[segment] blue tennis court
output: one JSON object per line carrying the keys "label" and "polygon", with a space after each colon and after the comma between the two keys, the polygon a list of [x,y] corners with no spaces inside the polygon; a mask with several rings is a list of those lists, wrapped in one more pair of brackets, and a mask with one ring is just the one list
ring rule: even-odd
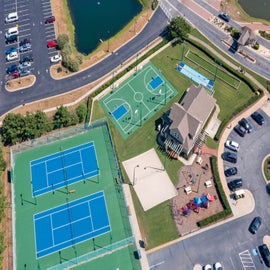
{"label": "blue tennis court", "polygon": [[157,88],[161,85],[162,85],[163,81],[160,76],[155,76],[157,77],[153,78],[152,79],[149,83],[149,84],[152,88],[153,89],[155,90]]}
{"label": "blue tennis court", "polygon": [[72,148],[62,151],[61,150],[54,154],[47,156],[41,158],[30,162],[31,174],[32,188],[32,192],[33,196],[37,196],[55,189],[60,188],[67,185],[72,184],[81,180],[95,176],[99,173],[98,164],[95,149],[94,142],[90,142],[85,144]]}
{"label": "blue tennis court", "polygon": [[128,109],[127,111],[126,107],[122,104],[116,108],[112,113],[113,117],[114,115],[115,120],[118,120],[127,113]]}
{"label": "blue tennis court", "polygon": [[111,230],[105,199],[103,190],[99,192],[59,206],[34,215],[35,236],[36,242],[36,254],[37,258],[43,257],[52,253],[74,245],[108,232]]}
{"label": "blue tennis court", "polygon": [[201,74],[195,70],[188,66],[182,62],[180,62],[177,66],[177,70],[181,72],[183,74],[188,77],[195,82],[199,84],[204,86],[205,87],[210,90],[212,90],[213,86],[214,86],[214,82],[205,77]]}

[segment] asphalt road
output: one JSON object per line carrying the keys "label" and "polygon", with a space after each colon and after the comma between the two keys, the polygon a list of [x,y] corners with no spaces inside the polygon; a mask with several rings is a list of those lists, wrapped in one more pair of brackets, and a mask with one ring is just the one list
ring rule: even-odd
{"label": "asphalt road", "polygon": [[[21,13],[24,17],[30,19],[28,27],[21,23],[20,29],[27,28],[32,42],[34,61],[34,67],[32,71],[37,77],[37,81],[32,87],[12,93],[8,92],[4,89],[4,76],[6,64],[0,61],[0,69],[2,73],[0,95],[0,116],[13,108],[20,105],[71,91],[86,84],[88,84],[109,73],[118,66],[147,45],[157,37],[162,34],[168,22],[168,19],[178,15],[182,15],[211,40],[215,44],[220,48],[232,56],[240,63],[259,73],[267,78],[270,78],[270,64],[264,59],[257,56],[258,60],[256,64],[252,64],[247,60],[238,55],[233,55],[229,52],[227,47],[220,42],[221,38],[225,38],[225,34],[215,28],[192,11],[188,9],[180,2],[173,0],[169,2],[162,0],[161,5],[164,9],[165,13],[159,7],[147,25],[142,32],[138,34],[135,38],[108,57],[94,66],[78,74],[60,81],[54,80],[50,77],[48,72],[50,64],[49,57],[55,54],[55,50],[46,48],[46,43],[49,39],[54,38],[54,33],[52,33],[48,26],[44,26],[44,17],[51,15],[50,5],[48,7],[48,0],[32,3],[29,1],[18,1],[17,6],[19,14]],[[15,7],[12,1],[4,0],[5,8],[0,10],[0,15],[3,19],[8,12],[14,11]],[[4,33],[7,28],[3,22],[0,40],[0,49],[2,50],[4,42]],[[28,35],[28,31],[24,34]]]}
{"label": "asphalt road", "polygon": [[[253,127],[253,132],[242,138],[232,130],[228,138],[239,143],[240,149],[236,166],[238,169],[238,174],[227,179],[229,181],[236,178],[243,178],[243,188],[251,191],[255,200],[255,210],[250,214],[240,218],[225,223],[207,231],[203,231],[199,234],[186,239],[180,242],[164,248],[147,255],[151,269],[165,270],[170,269],[192,269],[196,263],[203,265],[208,263],[212,264],[219,261],[223,264],[224,269],[236,270],[245,269],[244,266],[249,269],[268,269],[261,262],[259,256],[254,255],[256,248],[262,243],[264,235],[270,235],[269,225],[270,207],[269,196],[266,191],[266,184],[262,176],[261,165],[264,158],[270,151],[269,137],[270,131],[270,119],[265,113],[261,111],[266,120],[265,124],[262,126],[257,125],[249,116],[249,119]],[[252,235],[248,230],[249,225],[255,216],[261,216],[263,220],[261,227],[256,235]],[[228,162],[224,162],[224,170],[235,165]]]}
{"label": "asphalt road", "polygon": [[[50,77],[48,72],[50,51],[46,47],[46,43],[49,38],[46,35],[46,29],[43,23],[46,15],[44,9],[44,3],[48,0],[44,0],[33,3],[33,4],[28,1],[24,1],[26,6],[28,2],[29,16],[31,19],[31,38],[32,40],[35,68],[33,72],[36,75],[37,79],[36,83],[31,87],[23,90],[11,93],[4,90],[3,77],[0,93],[0,116],[13,108],[20,105],[70,91],[82,86],[90,83],[98,79],[108,73],[149,44],[160,35],[162,35],[167,24],[167,18],[161,9],[159,7],[142,32],[136,35],[136,37],[113,53],[108,57],[94,66],[84,71],[63,80],[54,80]],[[12,12],[12,7],[10,11],[4,10],[0,10],[0,15],[4,21],[5,16],[8,12]],[[0,39],[1,45],[4,44],[4,35],[3,31]],[[5,68],[2,63],[0,67],[4,74]],[[9,0],[5,0],[5,4],[9,4]],[[2,29],[8,28],[2,24]],[[35,41],[40,45],[35,46]]]}
{"label": "asphalt road", "polygon": [[[224,52],[230,56],[242,65],[247,67],[251,70],[268,79],[270,79],[270,61],[250,51],[249,50],[249,54],[257,60],[255,64],[252,63],[238,54],[235,54],[229,51],[228,47],[220,41],[228,36],[226,34],[219,30],[213,25],[198,15],[195,10],[192,11],[179,1],[175,0],[161,0],[161,7],[165,7],[164,11],[168,16],[169,18],[176,15],[181,16],[183,15],[187,21],[188,21],[215,45]],[[214,13],[214,15],[217,15],[217,11],[207,5],[207,10]],[[265,41],[267,45],[270,49],[270,43],[266,41]],[[231,21],[230,23],[236,26],[236,23]],[[195,0],[200,3],[203,1]]]}

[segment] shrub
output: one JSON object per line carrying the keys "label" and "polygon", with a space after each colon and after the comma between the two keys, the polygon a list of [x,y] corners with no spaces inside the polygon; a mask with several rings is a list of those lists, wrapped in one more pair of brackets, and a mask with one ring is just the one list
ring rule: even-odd
{"label": "shrub", "polygon": [[83,103],[79,105],[76,109],[76,113],[78,117],[80,123],[82,123],[86,117],[87,109],[86,104]]}
{"label": "shrub", "polygon": [[65,34],[59,34],[57,38],[57,43],[60,50],[61,50],[63,49],[65,45],[69,43],[69,37]]}

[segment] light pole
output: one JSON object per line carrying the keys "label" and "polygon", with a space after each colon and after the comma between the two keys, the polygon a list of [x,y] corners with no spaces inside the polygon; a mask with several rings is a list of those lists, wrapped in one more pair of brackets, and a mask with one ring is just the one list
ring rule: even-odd
{"label": "light pole", "polygon": [[110,36],[110,31],[109,30],[107,31],[108,35],[108,46],[107,51],[110,52],[110,47],[109,40],[110,42],[110,38],[109,34]]}
{"label": "light pole", "polygon": [[133,170],[133,187],[135,184],[136,178],[135,177],[135,172],[137,167],[138,169],[139,165],[136,165]]}

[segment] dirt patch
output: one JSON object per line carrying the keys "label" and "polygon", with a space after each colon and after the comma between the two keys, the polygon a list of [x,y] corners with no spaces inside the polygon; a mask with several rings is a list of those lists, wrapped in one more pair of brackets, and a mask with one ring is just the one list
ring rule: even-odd
{"label": "dirt patch", "polygon": [[36,79],[37,78],[33,75],[29,75],[29,76],[23,78],[19,78],[6,82],[5,86],[6,90],[11,92],[21,90],[25,88],[27,88],[31,86],[35,83]]}
{"label": "dirt patch", "polygon": [[[194,162],[192,166],[184,166],[180,169],[179,174],[179,181],[177,185],[178,194],[173,200],[173,214],[178,231],[180,236],[186,235],[199,229],[197,222],[202,220],[224,210],[218,196],[215,186],[212,173],[210,166],[210,159],[211,155],[205,154],[201,155],[202,159],[202,163],[200,165]],[[215,200],[207,204],[208,208],[200,207],[198,213],[194,208],[187,216],[182,210],[188,203],[193,202],[195,197],[201,197],[208,194],[214,197]],[[191,193],[187,194],[184,189],[188,187],[192,188],[191,189]],[[207,187],[205,183],[207,181],[211,181],[212,186]]]}

